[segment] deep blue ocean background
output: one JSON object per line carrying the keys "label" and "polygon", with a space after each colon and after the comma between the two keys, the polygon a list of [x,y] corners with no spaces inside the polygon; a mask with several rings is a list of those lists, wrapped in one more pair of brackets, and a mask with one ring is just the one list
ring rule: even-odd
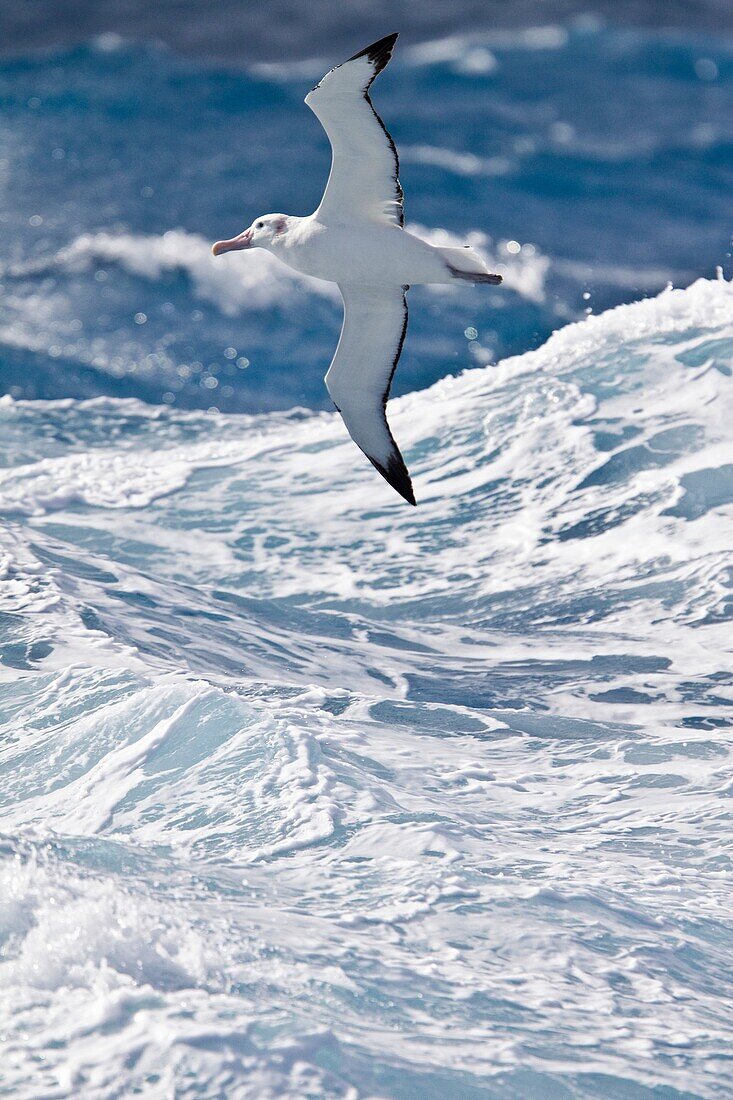
{"label": "deep blue ocean background", "polygon": [[[291,65],[236,68],[177,58],[160,46],[127,43],[109,35],[73,50],[7,61],[0,79],[3,114],[3,377],[7,391],[18,397],[137,396],[159,404],[169,392],[178,408],[215,406],[226,412],[329,407],[322,381],[340,326],[340,301],[292,287],[245,288],[233,301],[202,244],[232,234],[266,211],[308,214],[318,205],[330,163],[327,139],[301,99],[335,57]],[[729,43],[700,36],[607,28],[592,19],[570,25],[498,32],[421,44],[404,40],[374,93],[401,153],[407,222],[478,240],[517,273],[507,289],[447,295],[415,290],[410,330],[394,393],[410,392],[470,366],[536,347],[566,321],[714,273],[719,264],[730,274],[733,113],[733,63]],[[225,357],[229,346],[250,363],[244,371]],[[481,349],[469,347],[463,331],[476,328]],[[162,259],[165,233],[178,233]],[[518,255],[506,252],[507,241],[523,246]],[[207,378],[217,379],[214,402]]]}
{"label": "deep blue ocean background", "polygon": [[328,285],[295,276],[262,252],[212,258],[209,245],[271,210],[303,215],[317,207],[329,167],[328,143],[302,98],[326,70],[369,41],[309,32],[297,48],[223,49],[244,32],[232,7],[211,50],[183,27],[155,35],[143,19],[86,37],[67,23],[16,26],[0,68],[0,1094],[29,1098],[500,1098],[504,1100],[722,1100],[732,1095],[733,923],[731,880],[733,529],[733,32],[724,6],[681,7],[679,24],[587,13],[527,19],[507,25],[443,20],[433,35],[407,17],[394,59],[372,93],[400,152],[407,226],[437,242],[471,242],[506,276],[503,287],[416,288],[389,416],[414,476],[419,508],[407,509],[350,443],[322,384],[340,330],[341,304]]}

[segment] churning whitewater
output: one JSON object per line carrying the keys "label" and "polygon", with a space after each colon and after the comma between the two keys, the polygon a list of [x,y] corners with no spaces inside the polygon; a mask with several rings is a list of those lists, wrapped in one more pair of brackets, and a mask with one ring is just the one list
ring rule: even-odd
{"label": "churning whitewater", "polygon": [[0,606],[3,628],[0,714],[3,820],[0,902],[3,1086],[21,1097],[310,1096],[615,1097],[725,1096],[730,1046],[731,901],[727,847],[731,782],[730,546],[733,482],[730,446],[733,286],[720,278],[614,310],[562,329],[537,351],[463,374],[395,402],[394,420],[425,501],[420,511],[394,509],[386,485],[375,502],[335,414],[248,417],[150,407],[137,400],[1,401]]}

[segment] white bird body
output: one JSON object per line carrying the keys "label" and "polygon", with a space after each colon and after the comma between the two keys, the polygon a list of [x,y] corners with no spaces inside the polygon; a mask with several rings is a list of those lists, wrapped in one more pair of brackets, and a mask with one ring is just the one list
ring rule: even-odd
{"label": "white bird body", "polygon": [[[269,250],[293,269],[306,275],[343,285],[403,286],[410,285],[455,282],[455,277],[447,266],[442,250],[393,225],[376,222],[367,218],[360,218],[348,224],[329,224],[318,213],[302,218],[288,217],[286,229],[269,243]],[[469,248],[466,252],[479,259]]]}
{"label": "white bird body", "polygon": [[490,273],[481,257],[470,248],[433,246],[404,230],[403,195],[398,176],[399,162],[393,141],[370,102],[369,86],[390,59],[397,35],[386,37],[329,72],[304,100],[324,126],[332,147],[332,166],[320,207],[308,218],[274,214],[262,216],[237,237],[213,245],[213,253],[264,247],[297,272],[338,284],[344,303],[344,320],[339,343],[326,377],[327,388],[351,436],[381,474],[409,503],[416,504],[410,477],[386,419],[385,409],[391,382],[402,349],[407,325],[406,292],[411,285],[454,282],[501,283],[501,276]]}

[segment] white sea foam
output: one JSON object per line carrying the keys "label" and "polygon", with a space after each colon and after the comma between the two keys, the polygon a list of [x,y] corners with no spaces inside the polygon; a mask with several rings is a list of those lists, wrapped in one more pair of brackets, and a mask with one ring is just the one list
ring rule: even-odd
{"label": "white sea foam", "polygon": [[402,161],[436,166],[458,175],[465,176],[483,175],[490,176],[500,176],[505,175],[512,170],[511,160],[503,156],[481,157],[469,152],[463,152],[427,145],[412,146],[408,145],[400,148],[400,156]]}
{"label": "white sea foam", "polygon": [[[455,72],[468,76],[484,76],[493,73],[499,64],[494,51],[540,51],[561,49],[568,41],[568,31],[555,23],[537,26],[453,35],[427,40],[416,45],[402,45],[391,64],[420,67],[449,64]],[[256,63],[248,66],[248,72],[258,78],[273,82],[316,81],[334,64],[334,58],[325,54],[318,57],[312,57],[297,61]]]}
{"label": "white sea foam", "polygon": [[469,34],[453,35],[438,39],[434,39],[403,49],[401,59],[408,65],[418,67],[449,63],[457,72],[467,75],[489,74],[497,67],[498,62],[493,52],[520,50],[533,51],[556,50],[564,47],[568,39],[568,31],[560,25],[548,25],[515,29],[499,29],[488,33],[483,31]]}
{"label": "white sea foam", "polygon": [[[371,1095],[418,1093],[547,1096],[562,1083],[578,1096],[664,1088],[716,1100],[727,1083],[730,893],[723,856],[731,768],[730,535],[733,507],[730,448],[733,287],[727,281],[701,281],[566,327],[536,351],[393,401],[389,415],[414,475],[420,507],[408,510],[382,485],[331,414],[291,421],[140,412],[135,402],[4,405],[28,429],[31,460],[3,471],[2,490],[13,530],[3,529],[0,743],[4,844],[0,861],[0,996],[8,1086],[22,1097],[186,1093],[240,1097],[348,1096],[375,1066]],[[61,414],[72,442],[46,459]],[[241,426],[240,457],[229,446]]]}
{"label": "white sea foam", "polygon": [[[262,309],[304,292],[338,300],[338,289],[333,284],[298,274],[264,250],[256,249],[243,258],[235,254],[213,257],[210,244],[197,234],[178,230],[170,230],[157,237],[126,233],[84,233],[50,259],[12,266],[7,272],[17,277],[62,268],[71,271],[84,271],[96,263],[117,264],[131,274],[155,283],[166,272],[183,271],[192,283],[194,293],[230,316],[245,311]],[[470,243],[493,262],[502,264],[507,284],[527,298],[541,300],[543,284],[549,261],[531,246],[523,254],[515,255],[505,252],[504,243],[494,244],[488,234],[474,229],[463,239],[445,229],[429,229],[412,222],[407,229],[430,243]],[[444,150],[431,150],[426,146],[418,146],[414,154],[419,162],[439,164],[459,173],[473,171],[474,163],[481,172],[501,171],[498,163]],[[3,340],[24,346],[33,344],[27,334],[17,337],[11,325],[3,329]],[[54,298],[45,294],[43,300],[45,310],[55,316]]]}
{"label": "white sea foam", "polygon": [[[503,275],[505,285],[530,301],[541,302],[545,299],[545,280],[551,264],[549,258],[543,255],[529,241],[523,245],[519,242],[495,241],[482,230],[473,230],[463,238],[444,229],[431,229],[413,223],[409,228],[417,236],[435,245],[457,246],[468,243],[483,256],[492,271]],[[430,288],[432,292],[441,293],[445,288],[439,284]]]}
{"label": "white sea foam", "polygon": [[[56,256],[56,263],[73,268],[97,262],[117,263],[132,274],[155,282],[164,271],[183,270],[191,279],[195,293],[228,314],[260,309],[273,303],[287,300],[296,292],[303,290],[337,300],[339,293],[333,284],[299,275],[263,250],[254,250],[245,257],[230,255],[213,258],[209,245],[202,237],[179,230],[172,230],[158,237],[103,233],[82,235]],[[541,300],[543,279],[550,261],[533,251],[517,256],[499,252],[500,258],[491,255],[494,250],[490,236],[479,230],[473,231],[464,239],[441,229],[430,230],[418,224],[410,224],[407,229],[431,243],[468,243],[504,267],[508,285],[531,300]]]}
{"label": "white sea foam", "polygon": [[211,302],[225,313],[232,315],[244,310],[261,309],[285,298],[296,289],[306,287],[312,293],[333,297],[337,293],[331,284],[297,274],[264,250],[253,250],[242,263],[242,257],[231,254],[215,258],[211,255],[211,243],[199,235],[179,230],[171,230],[159,236],[105,233],[85,234],[77,238],[56,256],[56,262],[67,267],[83,267],[96,262],[116,263],[134,275],[154,281],[165,271],[181,270],[191,279],[196,295]]}
{"label": "white sea foam", "polygon": [[228,441],[219,446],[208,444],[153,453],[116,451],[110,450],[107,454],[96,451],[49,459],[0,472],[0,511],[10,514],[38,515],[80,504],[109,508],[141,508],[182,486],[193,470],[236,463],[252,448],[260,446],[256,437],[245,444],[241,441]]}

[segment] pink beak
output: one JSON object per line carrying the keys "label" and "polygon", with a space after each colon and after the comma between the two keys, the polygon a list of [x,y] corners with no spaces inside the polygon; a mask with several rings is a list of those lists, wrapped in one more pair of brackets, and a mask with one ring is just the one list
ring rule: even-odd
{"label": "pink beak", "polygon": [[236,250],[243,250],[251,247],[252,235],[252,230],[248,229],[237,236],[231,239],[216,242],[212,247],[212,252],[214,256],[218,256],[224,253]]}

